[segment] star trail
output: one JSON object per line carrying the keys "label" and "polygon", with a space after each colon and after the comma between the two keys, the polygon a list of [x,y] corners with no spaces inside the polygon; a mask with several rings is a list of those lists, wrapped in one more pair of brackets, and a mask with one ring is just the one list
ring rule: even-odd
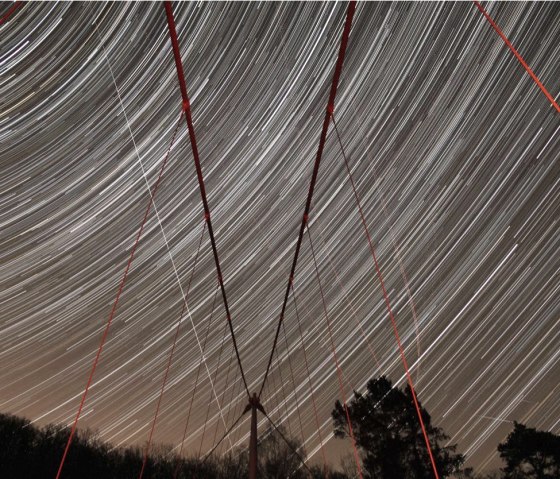
{"label": "star trail", "polygon": [[[477,471],[498,467],[496,446],[510,431],[514,420],[560,435],[560,236],[560,114],[474,3],[358,3],[336,98],[336,127],[329,127],[309,217],[310,232],[345,390],[362,390],[370,377],[386,374],[401,386],[407,381],[344,161],[343,147],[368,226],[419,399]],[[79,422],[115,445],[144,444],[148,439],[177,325],[182,322],[152,439],[188,454],[206,454],[233,424],[218,453],[248,441],[249,416],[234,424],[248,402],[219,295],[217,276],[184,119],[170,148],[181,110],[181,96],[162,3],[1,3],[0,8],[0,44],[0,411],[23,415],[38,423],[72,424],[142,218],[168,148],[168,162],[141,237]],[[225,289],[249,391],[257,391],[263,382],[289,276],[345,18],[345,3],[201,3],[173,4],[178,37]],[[304,442],[312,461],[321,461],[321,440],[334,466],[350,446],[332,438],[331,411],[340,394],[311,247],[306,234],[301,245],[294,281],[261,402],[273,421]],[[560,89],[560,6],[556,3],[485,3],[481,4],[557,103]]]}

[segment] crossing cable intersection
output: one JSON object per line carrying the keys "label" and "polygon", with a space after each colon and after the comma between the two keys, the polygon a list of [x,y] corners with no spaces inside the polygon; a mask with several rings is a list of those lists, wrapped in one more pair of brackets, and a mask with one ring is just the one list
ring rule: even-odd
{"label": "crossing cable intersection", "polygon": [[[307,224],[312,198],[328,130],[330,119],[333,114],[336,94],[356,5],[356,1],[351,1],[348,6],[345,24],[332,83],[317,154],[315,162],[297,243],[296,250],[279,320],[269,360],[260,390],[257,397],[259,402],[266,383],[274,356],[282,323],[294,276],[304,231]],[[183,103],[183,110],[186,117],[199,186],[218,276],[219,283],[235,352],[244,385],[249,398],[251,398],[247,382],[244,373],[232,323],[215,240],[200,162],[190,107],[190,103],[187,92],[171,3],[167,1],[164,2],[177,72]]]}
{"label": "crossing cable intersection", "polygon": [[218,254],[205,187],[191,112],[190,102],[187,91],[180,52],[172,8],[170,1],[165,1],[164,5],[166,13],[169,32],[173,50],[179,84],[183,101],[182,106],[187,122],[189,135],[199,186],[202,201],[214,258],[220,287],[227,319],[242,379],[248,398],[251,398],[241,361],[231,317]]}
{"label": "crossing cable intersection", "polygon": [[[144,471],[146,467],[152,440],[165,388],[172,363],[176,345],[183,320],[184,313],[187,306],[190,289],[197,265],[202,242],[206,228],[206,223],[204,223],[198,244],[198,246],[194,260],[194,262],[188,283],[185,296],[173,339],[172,346],[169,353],[158,400],[148,439],[144,453],[142,467],[139,475],[139,479],[142,479]],[[202,351],[201,358],[202,359],[204,355],[204,351]]]}
{"label": "crossing cable intersection", "polygon": [[[164,2],[182,98],[182,106],[181,117],[173,135],[173,139],[163,162],[141,225],[134,244],[126,267],[91,370],[58,470],[57,479],[59,478],[83,407],[114,315],[137,247],[168,159],[179,125],[185,114],[204,211],[205,226],[208,230],[217,272],[219,286],[221,291],[232,341],[242,379],[247,395],[251,399],[248,384],[246,380],[234,331],[213,230],[191,113],[172,10],[170,1]],[[439,478],[431,448],[419,409],[414,388],[391,308],[375,253],[359,200],[334,116],[334,104],[356,3],[352,0],[349,5],[332,84],[316,158],[289,278],[270,356],[257,398],[259,401],[265,387],[271,368],[275,352],[278,358],[277,346],[280,330],[284,325],[283,320],[290,292],[293,287],[294,277],[303,235],[306,228],[312,242],[308,224],[313,194],[330,121],[332,119],[352,186],[364,228],[366,233],[385,301],[392,324],[404,367],[427,446],[435,477]],[[474,4],[502,39],[547,98],[556,111],[560,112],[558,104],[480,3],[475,0]],[[144,470],[172,358],[178,333],[186,303],[186,297],[165,372],[162,386],[144,457],[140,478]],[[17,1],[0,19],[0,24],[4,23],[23,3]],[[211,451],[207,457],[215,450],[248,410],[247,407]],[[263,409],[263,413],[286,442],[290,445]],[[290,355],[284,329],[284,338]],[[284,390],[283,380],[280,372],[280,379]],[[290,369],[293,383],[293,374],[290,362]],[[348,417],[349,426],[351,430],[350,418]],[[313,253],[316,268],[316,261]]]}
{"label": "crossing cable intersection", "polygon": [[422,431],[429,457],[430,462],[435,479],[439,479],[439,475],[432,448],[422,416],[416,394],[414,385],[398,330],[397,326],[388,295],[371,236],[367,224],[358,192],[352,176],[347,156],[339,134],[334,115],[333,116],[333,122],[340,146],[346,169],[353,192],[363,228],[367,239],[377,278],[379,282],[386,307],[390,320],[407,380],[410,387],[414,405]]}
{"label": "crossing cable intersection", "polygon": [[[260,399],[269,374],[278,340],[290,291],[292,287],[303,235],[308,222],[310,207],[331,116],[334,123],[334,101],[344,58],[353,15],[355,10],[355,2],[351,1],[348,7],[346,20],[328,104],[316,159],[311,180],[291,270],[278,324],[271,352],[264,377],[257,398]],[[232,323],[215,240],[210,215],[200,163],[190,108],[190,104],[186,87],[172,10],[170,1],[164,2],[183,102],[183,111],[187,120],[188,128],[206,220],[217,270],[219,283],[232,339],[243,382],[249,399],[251,397],[243,369]],[[348,171],[373,256],[376,268],[387,305],[409,382],[412,383],[390,306],[385,291],[382,279],[358,198],[350,172]],[[558,105],[517,52],[477,1],[475,5],[484,15],[515,55],[555,108],[559,110]],[[438,473],[420,413],[419,418],[427,444],[430,458],[436,478]],[[418,410],[414,389],[411,383],[412,392],[415,405]],[[342,148],[340,136],[335,124],[336,133]],[[349,169],[347,161],[345,157],[346,168]]]}
{"label": "crossing cable intersection", "polygon": [[294,256],[286,290],[276,331],[270,356],[268,362],[266,370],[258,396],[260,398],[268,377],[272,363],[289,296],[292,283],[294,279],[299,253],[306,225],[308,221],[312,198],[324,147],[330,121],[333,114],[336,95],[345,55],[350,31],[352,25],[352,21],[356,6],[355,0],[349,2],[344,28],[342,36],[335,70],[332,81],[328,103],[326,110],[318,148],[305,206],[304,212],[301,223]]}
{"label": "crossing cable intersection", "polygon": [[111,325],[119,302],[120,297],[124,288],[133,259],[154,201],[175,140],[184,113],[182,111],[174,132],[170,145],[162,162],[157,179],[149,196],[149,201],[133,246],[130,253],[128,262],[125,269],[109,316],[92,366],[84,392],[65,447],[56,476],[56,479],[60,478],[71,443],[76,432],[78,422],[90,388],[92,383],[95,372]]}
{"label": "crossing cable intersection", "polygon": [[[356,6],[356,2],[352,0],[349,4],[328,102],[318,149],[301,224],[288,283],[269,360],[260,390],[256,400],[260,404],[260,398],[268,377],[276,348],[280,330],[283,325],[283,319],[290,291],[292,287],[303,235],[308,223],[309,214],[313,194],[331,117],[333,117],[335,98],[344,60],[349,35]],[[187,121],[188,129],[204,211],[204,216],[208,229],[220,287],[232,340],[244,386],[250,401],[251,397],[243,369],[231,318],[216,244],[213,231],[210,213],[198,151],[188,95],[181,60],[174,20],[170,1],[164,2],[182,98],[182,109],[180,121],[184,114]],[[114,313],[131,263],[165,166],[167,162],[168,151],[149,203],[126,269],[93,366],[62,460],[57,476],[59,478],[78,419],[98,361]],[[149,440],[140,477],[142,476],[149,448]],[[159,408],[159,400],[158,406],[150,434],[150,440]],[[163,393],[169,367],[169,363],[162,388]],[[170,357],[170,363],[173,352],[173,347]],[[177,129],[173,137],[173,143]]]}
{"label": "crossing cable intersection", "polygon": [[[216,245],[199,157],[189,100],[183,70],[171,3],[166,0],[164,3],[180,88],[183,101],[183,108],[187,121],[189,134],[205,216],[207,222],[218,278],[231,335],[240,371],[249,400],[249,404],[245,409],[243,415],[251,409],[253,403],[257,403],[259,409],[268,417],[261,405],[260,401],[272,364],[287,304],[292,287],[300,249],[305,229],[308,225],[308,221],[314,189],[329,127],[330,120],[334,113],[334,107],[337,89],[341,73],[356,5],[355,1],[350,2],[347,9],[347,13],[331,87],[318,148],[303,215],[290,274],[270,355],[259,393],[251,397],[244,373],[232,323]],[[360,470],[359,461],[355,450],[357,466]],[[356,449],[355,441],[353,440],[354,449]]]}

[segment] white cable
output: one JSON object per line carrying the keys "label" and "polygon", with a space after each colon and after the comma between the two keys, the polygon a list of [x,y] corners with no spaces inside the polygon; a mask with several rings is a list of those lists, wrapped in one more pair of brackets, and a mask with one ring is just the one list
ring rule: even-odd
{"label": "white cable", "polygon": [[[95,29],[99,39],[118,97],[121,108],[126,121],[127,125],[142,172],[148,192],[152,200],[155,212],[171,262],[186,308],[192,327],[202,358],[216,403],[218,407],[225,430],[227,431],[227,427],[222,410],[206,360],[190,311],[181,283],[169,245],[156,205],[155,200],[152,196],[151,190],[147,178],[146,174],[131,128],[119,90],[113,72],[107,53],[97,27],[97,23],[94,23]],[[232,448],[231,438],[228,433],[228,440]]]}

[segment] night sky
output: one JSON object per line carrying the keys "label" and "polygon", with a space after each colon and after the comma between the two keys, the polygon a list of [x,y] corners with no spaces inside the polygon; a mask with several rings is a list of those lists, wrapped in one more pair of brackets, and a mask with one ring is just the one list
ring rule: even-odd
{"label": "night sky", "polygon": [[[335,117],[372,236],[420,401],[476,469],[498,467],[496,448],[517,421],[560,435],[560,116],[473,3],[370,3],[357,6],[336,103]],[[181,98],[162,4],[38,3],[23,5],[0,30],[0,411],[27,416],[38,424],[72,423],[145,208],[180,114]],[[256,3],[174,4],[175,16],[208,198],[237,340],[250,390],[259,390],[281,308],[318,143],[345,16],[346,4]],[[150,216],[136,253],[79,425],[93,428],[114,445],[145,443],[205,220],[186,125],[182,121]],[[368,379],[384,373],[401,387],[406,379],[338,142],[331,123],[310,214],[310,227],[346,390],[363,390]],[[216,298],[216,273],[208,236],[205,232],[153,440],[180,446],[205,338],[206,344],[185,445],[186,453],[207,452],[247,404],[219,293]],[[291,296],[262,404],[273,419],[316,453],[319,440],[296,314]],[[323,441],[332,435],[330,412],[340,395],[309,240],[304,238],[295,277],[296,298]],[[560,89],[560,3],[486,4],[487,9],[557,102]],[[247,441],[248,415],[224,442],[220,451]],[[334,460],[348,444],[331,438],[327,448]]]}

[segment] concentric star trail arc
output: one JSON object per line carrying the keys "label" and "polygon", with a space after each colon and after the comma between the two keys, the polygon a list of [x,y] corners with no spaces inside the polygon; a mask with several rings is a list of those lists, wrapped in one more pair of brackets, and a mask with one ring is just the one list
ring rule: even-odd
{"label": "concentric star trail arc", "polygon": [[[358,3],[337,96],[336,122],[371,234],[420,401],[477,470],[499,467],[496,445],[505,439],[514,420],[559,434],[560,318],[560,114],[474,3],[398,3]],[[138,227],[180,111],[181,101],[163,7],[158,3],[29,3],[21,3],[0,27],[0,410],[26,416],[38,423],[71,423]],[[249,389],[256,390],[263,381],[292,259],[345,17],[345,5],[334,3],[177,3],[173,6],[202,167],[234,327]],[[80,421],[114,444],[144,444],[150,428],[183,297],[177,280],[189,277],[201,230],[203,212],[185,126],[178,133],[156,200],[158,215],[149,216]],[[385,373],[398,385],[406,381],[380,290],[374,285],[372,263],[335,131],[329,128],[309,220],[334,341],[347,391],[363,388],[369,377]],[[303,242],[294,282],[302,336],[291,297],[287,304],[283,327],[262,400],[272,420],[303,436],[311,461],[321,461],[320,439],[326,440],[326,455],[336,465],[349,446],[331,438],[330,412],[340,395],[311,250]],[[207,330],[217,278],[209,240],[205,236],[189,294],[190,319],[179,336],[152,441],[180,447],[202,346],[194,333]],[[207,453],[239,416],[247,400],[238,373],[216,365],[230,359],[233,346],[226,341],[220,354],[226,316],[217,307],[204,353],[208,372],[200,374],[183,453],[197,454],[208,416],[202,451]],[[560,6],[553,2],[481,4],[556,102],[560,93]],[[243,444],[250,427],[243,417],[215,453]],[[2,16],[14,3],[0,5]]]}

